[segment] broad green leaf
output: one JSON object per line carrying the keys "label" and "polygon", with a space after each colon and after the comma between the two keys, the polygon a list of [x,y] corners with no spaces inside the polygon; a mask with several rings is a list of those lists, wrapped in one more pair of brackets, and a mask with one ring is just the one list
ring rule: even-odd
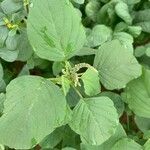
{"label": "broad green leaf", "polygon": [[5,48],[0,48],[0,57],[6,61],[11,62],[15,61],[17,59],[19,51],[17,50],[11,51],[13,50],[8,50],[8,49],[4,47]]}
{"label": "broad green leaf", "polygon": [[91,47],[95,47],[99,46],[104,43],[104,42],[109,41],[112,39],[112,30],[108,27],[104,25],[96,25],[92,30],[91,34],[87,37],[87,43],[88,41],[87,45]]}
{"label": "broad green leaf", "polygon": [[139,78],[132,81],[128,84],[125,90],[126,97],[126,101],[128,104],[130,109],[137,115],[141,117],[150,118],[150,97],[149,93],[150,89],[150,70],[143,69],[145,70],[143,70],[143,75]]}
{"label": "broad green leaf", "polygon": [[128,33],[130,33],[133,37],[137,37],[141,34],[142,28],[139,26],[129,26],[128,29]]}
{"label": "broad green leaf", "polygon": [[62,62],[56,62],[56,60],[53,64],[52,68],[54,76],[55,75],[56,77],[60,72],[61,74],[62,70],[65,66],[66,65]]}
{"label": "broad green leaf", "polygon": [[72,130],[71,129],[67,124],[64,128],[63,132],[62,147],[73,147],[79,149],[81,141],[80,142],[80,138],[78,134],[77,134]]}
{"label": "broad green leaf", "polygon": [[72,120],[70,123],[71,128],[77,133],[80,135],[83,142],[84,143],[94,145],[99,145],[106,141],[109,138],[114,134],[116,129],[118,125],[118,115],[115,108],[114,107],[113,103],[109,98],[105,97],[95,97],[91,98],[87,98],[81,99],[75,108],[74,107]]}
{"label": "broad green leaf", "polygon": [[18,52],[19,51],[18,55],[17,60],[22,61],[27,61],[30,57],[31,59],[32,53],[33,55],[33,50],[28,40],[27,34],[26,31],[27,30],[23,31],[22,30],[21,36],[20,34],[17,48]]}
{"label": "broad green leaf", "polygon": [[139,129],[143,132],[150,130],[150,119],[149,118],[145,118],[137,116],[135,116],[135,122]]}
{"label": "broad green leaf", "polygon": [[[41,0],[37,0],[33,2],[33,8],[30,9],[30,12],[28,20],[28,35],[31,45],[32,45],[35,52],[38,56],[44,59],[55,61],[62,61],[70,58],[76,54],[83,46],[85,41],[85,33],[83,27],[81,23],[81,19],[77,12],[69,0],[50,0],[52,1],[43,0],[41,6]],[[38,20],[37,18],[38,15]]]}
{"label": "broad green leaf", "polygon": [[150,9],[144,9],[146,10],[141,10],[137,12],[134,13],[134,22],[137,26],[138,25],[142,27],[142,31],[149,33],[150,33]]}
{"label": "broad green leaf", "polygon": [[15,34],[14,36],[9,36],[8,34],[8,36],[5,43],[6,44],[6,48],[9,50],[16,50],[18,45],[19,39],[19,35]]}
{"label": "broad green leaf", "polygon": [[97,52],[94,62],[94,64],[95,68],[99,71],[100,79],[100,80],[105,87],[110,90],[116,89],[120,89],[125,87],[127,83],[135,78],[139,77],[141,74],[141,67],[138,63],[136,59],[133,55],[132,52],[126,49],[122,46],[118,40],[114,40],[110,42],[108,42],[106,43],[101,46]]}
{"label": "broad green leaf", "polygon": [[100,3],[96,0],[91,0],[93,1],[89,1],[86,6],[85,11],[87,15],[91,20],[96,21],[98,10],[99,12],[100,7]]}
{"label": "broad green leaf", "polygon": [[70,107],[72,107],[77,106],[75,105],[79,102],[80,98],[79,96],[73,88],[71,87],[69,90],[68,94],[66,95],[66,99]]}
{"label": "broad green leaf", "polygon": [[16,1],[14,0],[4,0],[3,2],[2,0],[1,7],[5,14],[11,14],[16,12],[22,8],[23,6],[23,1],[14,2]]}
{"label": "broad green leaf", "polygon": [[99,75],[97,70],[93,68],[88,68],[90,69],[87,69],[85,73],[81,76],[82,81],[83,81],[85,93],[90,96],[93,96],[99,93],[100,93],[101,88],[99,79]]}
{"label": "broad green leaf", "polygon": [[113,39],[118,39],[124,47],[128,50],[133,52],[133,44],[134,40],[132,36],[129,34],[125,32],[115,32],[113,35]]}
{"label": "broad green leaf", "polygon": [[124,20],[127,24],[131,25],[132,23],[132,18],[130,14],[129,13],[128,5],[127,4],[123,2],[120,2],[116,4],[115,9],[116,12],[119,17]]}
{"label": "broad green leaf", "polygon": [[64,127],[60,127],[60,128],[55,129],[55,131],[54,131],[43,139],[41,143],[40,141],[40,147],[41,145],[42,149],[54,148],[60,141],[61,143],[62,137],[63,139],[63,134],[64,132],[63,131]]}
{"label": "broad green leaf", "polygon": [[41,141],[44,137],[53,132],[55,128],[60,126],[63,124],[66,117],[67,110],[65,97],[61,91],[58,86],[54,85],[52,82],[41,77],[35,76],[22,76],[10,82],[6,89],[6,99],[4,105],[4,111],[2,116],[0,119],[0,143],[9,146],[10,148],[23,149],[28,149],[34,146]]}
{"label": "broad green leaf", "polygon": [[146,48],[143,46],[138,46],[140,47],[136,47],[134,53],[134,54],[136,57],[140,57],[144,55],[146,51]]}
{"label": "broad green leaf", "polygon": [[124,108],[124,103],[120,95],[117,94],[112,92],[103,92],[99,94],[102,96],[106,96],[110,98],[114,103],[114,105],[117,110],[119,117],[123,114],[125,107]]}
{"label": "broad green leaf", "polygon": [[81,144],[81,150],[111,150],[112,146],[119,140],[122,138],[126,137],[126,134],[122,126],[121,125],[120,123],[116,130],[115,134],[110,137],[107,141],[102,144],[98,146],[94,146],[90,145]]}
{"label": "broad green leaf", "polygon": [[112,150],[143,150],[142,146],[137,143],[136,142],[132,140],[127,138],[124,138],[122,139],[117,142],[116,143],[111,149]]}

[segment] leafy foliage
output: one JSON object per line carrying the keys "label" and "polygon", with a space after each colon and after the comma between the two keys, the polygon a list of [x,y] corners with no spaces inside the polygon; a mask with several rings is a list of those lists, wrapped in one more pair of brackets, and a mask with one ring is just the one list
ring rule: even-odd
{"label": "leafy foliage", "polygon": [[41,0],[0,0],[0,150],[19,149],[81,150],[150,150],[150,44],[150,0]]}

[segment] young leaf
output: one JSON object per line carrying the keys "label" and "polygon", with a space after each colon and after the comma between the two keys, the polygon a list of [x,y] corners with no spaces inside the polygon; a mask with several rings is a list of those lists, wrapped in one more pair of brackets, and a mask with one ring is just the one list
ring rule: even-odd
{"label": "young leaf", "polygon": [[132,36],[129,34],[125,32],[115,32],[113,35],[113,39],[118,39],[120,42],[124,47],[125,48],[130,51],[133,52],[134,48],[133,50],[133,44],[134,40]]}
{"label": "young leaf", "polygon": [[35,52],[38,56],[44,59],[55,61],[62,61],[70,58],[73,56],[82,48],[85,41],[85,33],[83,27],[81,23],[81,19],[78,13],[69,1],[70,0],[50,0],[52,1],[43,0],[41,5],[41,0],[37,0],[33,2],[33,8],[30,9],[30,12],[28,20],[28,35],[31,45],[32,45]]}
{"label": "young leaf", "polygon": [[76,107],[74,108],[73,113],[72,121],[70,123],[71,128],[77,133],[81,136],[83,143],[94,145],[99,145],[106,141],[109,138],[114,134],[116,129],[118,125],[118,115],[115,108],[114,107],[113,103],[109,98],[105,97],[94,97],[92,98],[87,98],[81,99]]}
{"label": "young leaf", "polygon": [[128,5],[127,4],[123,2],[121,2],[117,3],[117,5],[115,6],[115,10],[118,16],[124,20],[127,24],[131,25],[132,23],[132,18],[130,14],[129,13]]}
{"label": "young leaf", "polygon": [[50,81],[47,80],[41,77],[27,76],[22,76],[10,82],[6,89],[6,99],[4,105],[4,111],[2,116],[0,119],[0,143],[8,146],[12,148],[21,149],[28,149],[34,146],[38,143],[47,135],[54,131],[55,128],[61,126],[64,122],[65,117],[67,108],[66,105],[66,101],[64,96],[60,89]]}
{"label": "young leaf", "polygon": [[85,93],[90,96],[93,96],[99,93],[100,93],[101,88],[100,85],[99,79],[99,75],[97,70],[93,68],[94,69],[90,68],[88,69],[87,69],[85,73],[81,76],[82,81],[83,81]]}
{"label": "young leaf", "polygon": [[87,43],[88,41],[87,45],[89,45],[91,47],[95,47],[99,46],[107,41],[110,41],[112,38],[112,30],[108,27],[104,25],[96,25],[92,30],[91,34],[87,37]]}
{"label": "young leaf", "polygon": [[102,83],[106,88],[110,90],[124,88],[128,82],[140,76],[141,74],[141,67],[138,63],[136,59],[133,55],[132,52],[126,49],[122,46],[118,40],[114,40],[110,42],[108,42],[106,43],[101,46],[97,52],[94,62],[95,69],[96,67],[99,72],[100,78],[100,79]]}
{"label": "young leaf", "polygon": [[149,33],[150,33],[150,9],[144,9],[146,10],[141,10],[137,12],[134,12],[134,23],[137,25],[142,27],[142,31]]}

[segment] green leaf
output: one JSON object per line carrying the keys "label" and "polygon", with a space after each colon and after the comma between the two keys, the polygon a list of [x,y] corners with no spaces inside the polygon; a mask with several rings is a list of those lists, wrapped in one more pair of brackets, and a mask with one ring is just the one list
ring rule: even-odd
{"label": "green leaf", "polygon": [[5,146],[0,144],[0,150],[5,150]]}
{"label": "green leaf", "polygon": [[119,117],[123,114],[125,108],[124,103],[120,95],[117,94],[112,92],[103,92],[99,94],[102,96],[106,96],[110,98],[114,103],[114,105],[118,113]]}
{"label": "green leaf", "polygon": [[142,132],[146,132],[146,131],[150,130],[150,119],[149,118],[145,118],[137,116],[135,116],[135,122],[138,127]]}
{"label": "green leaf", "polygon": [[101,88],[99,80],[99,75],[97,70],[93,68],[88,68],[90,69],[87,69],[85,73],[81,76],[82,81],[83,81],[85,93],[90,96],[93,96],[99,93],[100,93]]}
{"label": "green leaf", "polygon": [[65,66],[66,65],[62,62],[56,62],[56,60],[53,64],[52,68],[54,76],[55,75],[56,77],[60,72],[61,74],[62,70]]}
{"label": "green leaf", "polygon": [[26,65],[25,64],[22,68],[22,69],[18,75],[18,76],[29,75],[30,75],[29,67]]}
{"label": "green leaf", "polygon": [[118,125],[118,115],[115,108],[114,107],[113,103],[109,98],[105,97],[95,97],[91,98],[87,98],[81,99],[75,108],[74,107],[72,120],[70,123],[71,128],[77,133],[80,135],[83,142],[84,143],[94,145],[99,145],[106,141],[109,138],[114,134],[116,129]]}
{"label": "green leaf", "polygon": [[8,36],[5,43],[6,44],[6,48],[9,50],[16,50],[18,45],[19,37],[20,36],[16,34],[13,36],[9,36],[8,34]]}
{"label": "green leaf", "polygon": [[128,29],[128,34],[129,32],[132,36],[137,37],[141,34],[142,28],[139,26],[129,26]]}
{"label": "green leaf", "polygon": [[129,5],[133,5],[138,3],[142,0],[121,0],[124,2],[128,4]]}
{"label": "green leaf", "polygon": [[96,0],[91,0],[93,1],[89,1],[86,6],[85,11],[87,15],[91,20],[96,21],[98,10],[99,12],[100,7],[100,3]]}
{"label": "green leaf", "polygon": [[130,14],[129,13],[128,5],[127,4],[123,2],[120,2],[116,4],[115,9],[116,12],[119,17],[124,20],[127,24],[131,25],[132,23],[132,18]]}
{"label": "green leaf", "polygon": [[5,48],[0,48],[0,57],[6,61],[11,62],[15,61],[17,59],[19,51],[17,50],[11,51],[13,50],[8,50],[8,49],[4,47]]}
{"label": "green leaf", "polygon": [[146,10],[141,10],[137,12],[134,12],[134,23],[137,25],[142,27],[142,31],[149,33],[150,33],[150,9],[144,9]]}
{"label": "green leaf", "polygon": [[134,53],[134,54],[136,57],[140,57],[144,55],[146,51],[146,48],[143,46],[138,46],[140,47],[136,47]]}
{"label": "green leaf", "polygon": [[126,100],[126,101],[128,104],[130,109],[137,115],[141,117],[150,118],[150,97],[149,93],[150,89],[150,70],[143,69],[145,70],[143,70],[143,75],[139,78],[130,82],[127,86],[125,90]]}
{"label": "green leaf", "polygon": [[66,99],[70,107],[72,107],[77,106],[75,105],[79,102],[80,98],[80,97],[75,90],[71,87],[69,90],[68,94],[66,95]]}
{"label": "green leaf", "polygon": [[0,29],[0,47],[1,49],[4,45],[6,39],[9,31],[8,30],[6,27],[1,26]]}
{"label": "green leaf", "polygon": [[14,2],[16,1],[14,0],[3,0],[1,4],[1,7],[5,14],[12,14],[16,12],[22,8],[23,6],[23,1]]}
{"label": "green leaf", "polygon": [[73,0],[75,3],[82,4],[86,1],[84,0]]}
{"label": "green leaf", "polygon": [[92,30],[91,34],[87,37],[87,43],[88,41],[87,45],[91,47],[95,47],[99,46],[104,43],[104,42],[109,41],[112,39],[112,30],[108,27],[104,25],[96,25]]}
{"label": "green leaf", "polygon": [[22,61],[27,61],[30,57],[31,59],[32,53],[33,55],[33,50],[28,40],[27,34],[26,31],[27,30],[23,31],[22,30],[21,36],[20,34],[17,48],[18,52],[19,51],[18,55],[17,60]]}
{"label": "green leaf", "polygon": [[134,40],[132,36],[129,34],[125,32],[115,32],[113,35],[113,39],[118,39],[124,47],[125,48],[128,50],[133,52],[133,44]]}
{"label": "green leaf", "polygon": [[[70,0],[50,0],[52,1],[43,0],[41,6],[41,0],[37,0],[33,2],[33,8],[30,9],[30,12],[28,20],[28,35],[31,45],[32,45],[35,52],[38,56],[44,59],[55,61],[62,61],[70,58],[73,56],[82,48],[85,41],[85,33],[83,27],[81,23],[81,19],[78,13],[69,1]],[[37,18],[38,15],[38,20]]]}
{"label": "green leaf", "polygon": [[148,140],[147,141],[144,145],[144,150],[149,150],[150,148],[150,139]]}
{"label": "green leaf", "polygon": [[102,144],[98,146],[94,146],[90,145],[81,144],[81,150],[111,150],[112,146],[119,140],[122,138],[126,137],[126,134],[122,126],[121,125],[120,123],[116,130],[115,134],[112,135],[107,141]]}
{"label": "green leaf", "polygon": [[134,56],[133,56],[132,52],[126,49],[122,46],[118,40],[114,40],[110,42],[108,42],[106,43],[101,46],[97,52],[94,62],[94,64],[95,68],[99,71],[100,79],[102,83],[107,89],[111,90],[116,89],[120,89],[125,87],[127,83],[135,78],[139,77],[141,74],[141,67],[138,63]]}
{"label": "green leaf", "polygon": [[67,124],[64,128],[63,132],[62,147],[73,147],[79,149],[80,145],[79,144],[81,143],[79,135],[77,134],[72,130],[71,129]]}
{"label": "green leaf", "polygon": [[53,148],[62,140],[63,136],[63,131],[64,127],[60,127],[60,128],[55,129],[55,131],[54,131],[43,139],[41,143],[40,141],[40,145],[42,148],[43,149]]}
{"label": "green leaf", "polygon": [[111,150],[143,150],[142,146],[137,143],[136,142],[132,140],[127,138],[122,138],[124,139],[119,140],[112,148]]}
{"label": "green leaf", "polygon": [[64,122],[65,117],[66,119],[66,110],[67,110],[65,97],[61,91],[58,86],[54,85],[52,82],[41,77],[35,76],[22,76],[10,82],[6,89],[6,99],[4,105],[4,111],[2,116],[0,119],[0,143],[9,146],[10,148],[23,149],[28,149],[34,146],[41,141],[44,137],[53,132],[55,128],[61,126]]}
{"label": "green leaf", "polygon": [[82,56],[95,55],[95,54],[97,50],[98,49],[95,49],[87,47],[83,47],[77,54],[77,56]]}

